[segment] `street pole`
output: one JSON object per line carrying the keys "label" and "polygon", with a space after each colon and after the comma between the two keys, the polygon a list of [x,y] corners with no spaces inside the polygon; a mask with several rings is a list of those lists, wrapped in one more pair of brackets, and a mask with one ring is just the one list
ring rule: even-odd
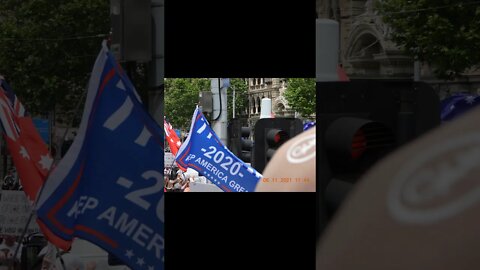
{"label": "street pole", "polygon": [[338,81],[337,69],[339,56],[339,25],[337,21],[326,19],[317,19],[316,22],[316,82]]}
{"label": "street pole", "polygon": [[212,123],[212,127],[214,131],[220,139],[224,145],[227,145],[227,95],[226,88],[222,87],[220,78],[211,78],[211,89],[213,101],[213,111],[212,116],[213,118]]}
{"label": "street pole", "polygon": [[[336,21],[324,19],[316,19],[316,83],[327,82],[338,81],[338,75],[337,70],[339,55],[339,25]],[[316,217],[316,221],[322,229],[325,225],[325,220],[327,220],[327,211],[324,204],[325,199],[323,192],[319,192],[320,195],[316,197],[317,212]],[[320,179],[325,179],[330,176],[326,170],[320,170]],[[320,151],[320,160],[326,160],[326,155],[325,151]],[[318,87],[316,91],[320,91]]]}
{"label": "street pole", "polygon": [[233,92],[233,100],[232,104],[233,102],[232,106],[233,104],[233,109],[232,114],[233,112],[233,117],[231,118],[235,119],[235,88],[236,87],[232,86]]}
{"label": "street pole", "polygon": [[164,111],[163,113],[164,85],[164,9],[164,0],[152,0],[151,5],[153,24],[152,26],[153,58],[149,68],[150,87],[148,95],[148,106],[149,112],[158,124],[163,125],[163,119]]}
{"label": "street pole", "polygon": [[414,60],[414,81],[420,81],[420,63],[417,59],[415,62]]}

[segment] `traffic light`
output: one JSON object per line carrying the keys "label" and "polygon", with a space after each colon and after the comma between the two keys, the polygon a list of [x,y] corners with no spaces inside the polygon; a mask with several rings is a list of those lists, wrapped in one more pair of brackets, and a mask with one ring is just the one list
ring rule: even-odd
{"label": "traffic light", "polygon": [[253,146],[253,142],[254,141],[250,140],[251,128],[246,126],[246,119],[237,118],[231,119],[229,123],[227,128],[229,141],[229,148],[232,153],[246,163],[250,163],[252,154],[251,154]]}
{"label": "traffic light", "polygon": [[151,1],[147,0],[110,0],[110,12],[112,31],[111,43],[110,48],[115,56],[120,62],[129,61],[147,62],[151,60],[152,56],[152,20]]}
{"label": "traffic light", "polygon": [[255,125],[254,134],[254,146],[253,153],[254,155],[252,165],[257,171],[262,172],[279,147],[288,140],[303,131],[303,125],[301,119],[291,118],[264,118],[258,120]]}
{"label": "traffic light", "polygon": [[241,155],[239,156],[241,160],[247,163],[251,163],[252,152],[253,146],[253,142],[250,138],[250,136],[252,129],[249,127],[241,127]]}
{"label": "traffic light", "polygon": [[[409,81],[391,80],[353,80],[349,82],[317,82],[317,116],[319,139],[320,173],[317,183],[317,189],[319,196],[320,215],[330,219],[358,179],[379,160],[393,150],[435,127],[440,123],[440,113],[439,98],[433,89],[425,83]],[[319,228],[323,228],[328,220],[317,220]]]}
{"label": "traffic light", "polygon": [[213,111],[213,96],[211,91],[203,91],[199,92],[199,106],[201,106],[203,114],[204,113],[212,113]]}

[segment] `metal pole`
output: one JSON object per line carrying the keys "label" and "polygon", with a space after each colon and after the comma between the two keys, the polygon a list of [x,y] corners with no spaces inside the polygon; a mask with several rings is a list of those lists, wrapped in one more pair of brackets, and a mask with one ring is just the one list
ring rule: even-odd
{"label": "metal pole", "polygon": [[414,81],[420,81],[420,62],[418,61],[414,61]]}
{"label": "metal pole", "polygon": [[235,87],[232,86],[233,92],[233,119],[235,119]]}
{"label": "metal pole", "polygon": [[163,83],[164,77],[164,0],[153,0],[151,1],[153,24],[152,30],[153,52],[153,58],[150,67],[150,89],[148,95],[148,107],[150,113],[157,123],[163,126],[163,117],[164,113],[163,111],[164,81]]}
{"label": "metal pole", "polygon": [[317,19],[316,22],[316,82],[327,81],[338,81],[337,69],[339,56],[339,23],[333,20],[323,19]]}
{"label": "metal pole", "polygon": [[227,145],[227,101],[227,95],[226,88],[221,86],[221,80],[218,78],[212,78],[211,81],[211,89],[213,101],[213,111],[212,116],[214,120],[212,122],[212,128],[224,145]]}

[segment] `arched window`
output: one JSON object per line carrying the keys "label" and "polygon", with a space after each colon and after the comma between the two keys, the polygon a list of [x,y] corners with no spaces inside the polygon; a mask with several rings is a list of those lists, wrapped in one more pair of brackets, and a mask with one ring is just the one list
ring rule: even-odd
{"label": "arched window", "polygon": [[259,114],[260,113],[261,105],[261,101],[259,97],[257,97],[256,104],[257,104],[256,109],[256,114]]}
{"label": "arched window", "polygon": [[250,99],[249,105],[250,109],[250,114],[255,114],[255,100],[253,96]]}

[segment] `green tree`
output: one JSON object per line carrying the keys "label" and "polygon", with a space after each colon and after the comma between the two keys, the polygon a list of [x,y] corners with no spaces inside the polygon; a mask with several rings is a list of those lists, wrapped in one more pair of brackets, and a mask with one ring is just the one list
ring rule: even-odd
{"label": "green tree", "polygon": [[210,91],[210,80],[201,78],[190,79],[182,78],[165,78],[165,90],[164,100],[165,104],[164,111],[167,119],[175,129],[180,129],[189,130],[192,116],[199,99],[199,91]]}
{"label": "green tree", "polygon": [[287,81],[287,89],[284,94],[289,106],[302,115],[302,116],[306,117],[310,116],[315,113],[316,109],[316,83],[314,78],[289,78]]}
{"label": "green tree", "polygon": [[0,10],[0,73],[4,74],[27,109],[33,114],[42,114],[54,109],[58,111],[71,112],[75,108],[86,88],[92,67],[96,57],[101,47],[101,42],[110,31],[109,1],[101,0],[71,0],[67,1],[53,0],[3,0]]}
{"label": "green tree", "polygon": [[228,90],[227,95],[228,93],[228,103],[227,107],[228,111],[228,120],[233,119],[233,88],[235,88],[235,110],[236,118],[243,116],[245,111],[248,106],[248,86],[246,82],[242,79],[236,78],[231,78],[230,81],[231,86]]}
{"label": "green tree", "polygon": [[385,21],[391,28],[391,39],[405,49],[407,53],[419,61],[427,63],[432,66],[436,75],[441,78],[452,79],[459,76],[468,69],[478,67],[480,60],[480,4],[476,1],[467,2],[462,0],[383,0],[377,2],[376,6]]}

